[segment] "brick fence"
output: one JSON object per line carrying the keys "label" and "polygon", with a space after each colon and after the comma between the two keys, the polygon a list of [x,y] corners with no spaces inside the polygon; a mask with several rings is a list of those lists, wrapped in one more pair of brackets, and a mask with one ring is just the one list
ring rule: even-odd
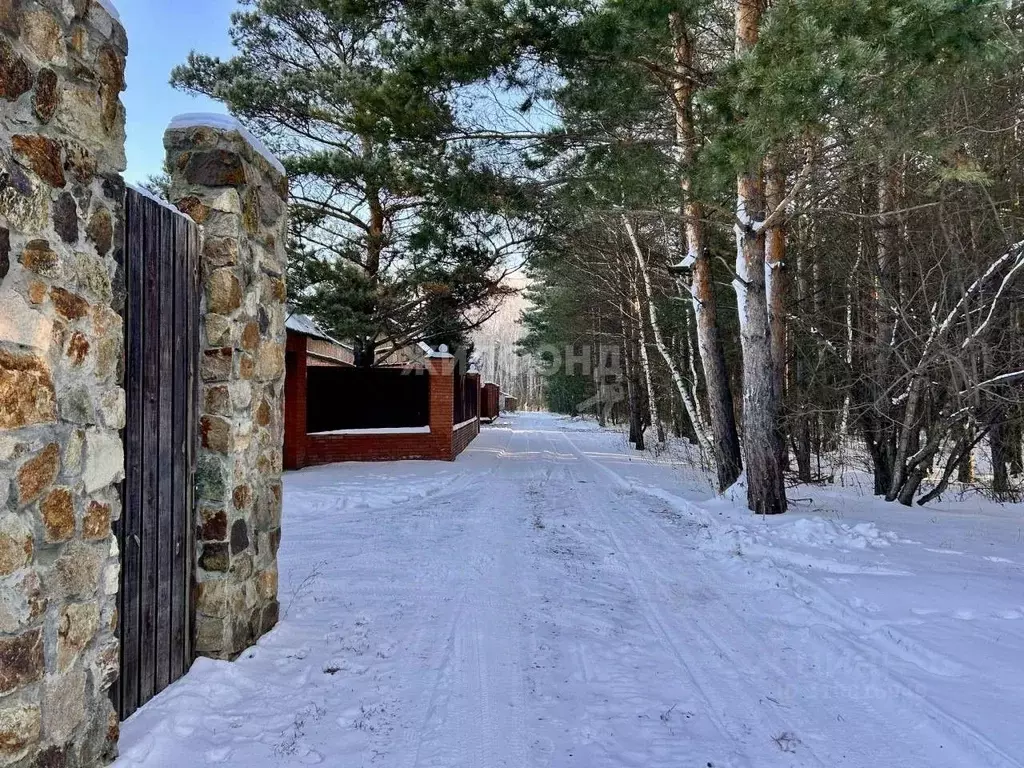
{"label": "brick fence", "polygon": [[[441,354],[431,357],[421,366],[415,366],[410,375],[429,375],[429,426],[397,430],[344,430],[333,433],[307,434],[307,374],[309,337],[292,335],[288,340],[287,361],[285,423],[285,469],[349,461],[454,460],[479,433],[480,425],[478,417],[454,426],[454,356]],[[479,388],[479,376],[470,373],[466,380]]]}

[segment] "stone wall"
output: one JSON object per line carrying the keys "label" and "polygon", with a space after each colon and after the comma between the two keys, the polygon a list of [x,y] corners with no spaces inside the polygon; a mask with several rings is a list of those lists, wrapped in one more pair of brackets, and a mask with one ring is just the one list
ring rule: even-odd
{"label": "stone wall", "polygon": [[110,523],[121,514],[117,484],[122,477],[125,404],[122,386],[123,228],[124,111],[120,102],[127,44],[123,28],[91,0],[0,0],[0,765],[98,765],[115,752],[119,723],[107,695],[118,669],[117,621],[118,555]]}
{"label": "stone wall", "polygon": [[287,178],[256,147],[255,141],[239,126],[226,125],[224,118],[210,117],[208,125],[198,118],[168,130],[165,141],[172,178],[171,199],[203,227],[202,284],[201,438],[197,475],[196,653],[219,658],[233,658],[277,623],[277,552],[280,541],[282,451],[284,428],[286,218]]}

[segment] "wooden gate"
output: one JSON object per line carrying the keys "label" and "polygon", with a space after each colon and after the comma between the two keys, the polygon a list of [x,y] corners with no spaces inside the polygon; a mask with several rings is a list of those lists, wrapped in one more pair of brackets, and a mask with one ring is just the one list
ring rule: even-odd
{"label": "wooden gate", "polygon": [[120,622],[121,670],[119,683],[112,690],[122,720],[187,671],[192,655],[192,594],[194,535],[193,508],[198,402],[199,324],[198,228],[190,219],[129,188],[126,198],[125,270],[127,293],[125,319],[127,420],[125,432],[126,474],[123,490],[123,515],[117,527],[121,556]]}

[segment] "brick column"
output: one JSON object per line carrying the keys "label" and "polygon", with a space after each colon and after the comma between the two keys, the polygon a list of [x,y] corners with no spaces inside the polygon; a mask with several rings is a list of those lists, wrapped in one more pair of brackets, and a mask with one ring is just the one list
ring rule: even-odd
{"label": "brick column", "polygon": [[307,390],[308,336],[293,333],[288,335],[286,358],[284,468],[289,470],[300,469],[306,465],[307,419]]}
{"label": "brick column", "polygon": [[122,376],[124,291],[123,228],[124,111],[120,102],[128,43],[121,24],[94,2],[0,0],[0,765],[98,765],[115,756],[119,722],[107,694],[118,673],[117,610],[118,554],[110,523],[120,515],[119,481],[123,478],[125,405]]}
{"label": "brick column", "polygon": [[202,443],[197,469],[198,527],[196,582],[196,649],[198,654],[232,659],[277,623],[277,554],[281,533],[281,480],[284,426],[286,221],[288,187],[283,171],[245,129],[222,116],[191,116],[173,122],[164,139],[172,181],[171,200],[203,227],[204,243],[201,261],[203,294],[201,431]]}
{"label": "brick column", "polygon": [[476,393],[477,412],[476,415],[479,420],[482,399],[481,401],[482,389],[482,382],[479,372],[472,368],[466,375],[466,387],[475,387]]}
{"label": "brick column", "polygon": [[453,378],[456,358],[446,353],[435,353],[426,359],[425,364],[430,379],[429,390],[429,417],[431,432],[431,440],[435,446],[436,456],[441,459],[454,460],[453,448],[454,388]]}

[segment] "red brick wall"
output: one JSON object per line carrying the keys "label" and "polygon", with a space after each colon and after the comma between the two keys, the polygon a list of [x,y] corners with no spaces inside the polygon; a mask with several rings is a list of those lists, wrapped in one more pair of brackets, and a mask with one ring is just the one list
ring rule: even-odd
{"label": "red brick wall", "polygon": [[297,469],[307,465],[307,442],[306,435],[307,413],[306,401],[307,387],[307,336],[290,333],[287,335],[286,356],[285,407],[284,469]]}
{"label": "red brick wall", "polygon": [[438,443],[432,434],[413,434],[409,435],[312,435],[307,438],[306,466],[347,461],[389,461],[419,459],[448,459],[449,447]]}
{"label": "red brick wall", "polygon": [[454,434],[453,374],[454,362],[453,358],[433,358],[427,361],[427,368],[422,375],[430,375],[430,433],[398,434],[305,435],[306,416],[305,405],[306,383],[306,366],[291,362],[293,358],[305,360],[305,348],[292,350],[289,344],[288,377],[286,384],[286,437],[285,454],[286,468],[293,469],[315,465],[347,461],[388,461],[417,459],[454,460],[479,433],[479,421],[467,425]]}
{"label": "red brick wall", "polygon": [[480,421],[479,418],[455,431],[453,437],[453,458],[461,454],[475,438],[479,435],[480,429]]}

